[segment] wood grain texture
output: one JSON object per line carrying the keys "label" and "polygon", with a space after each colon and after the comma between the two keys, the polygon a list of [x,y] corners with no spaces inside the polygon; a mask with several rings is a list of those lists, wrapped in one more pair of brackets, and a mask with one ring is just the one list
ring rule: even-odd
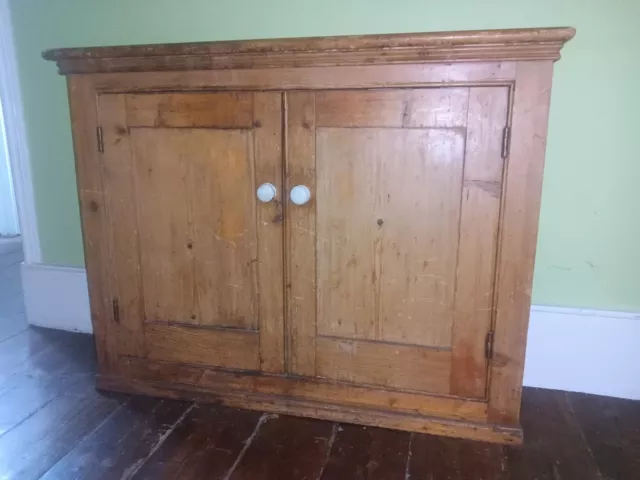
{"label": "wood grain texture", "polygon": [[226,478],[236,459],[246,446],[245,442],[250,437],[258,422],[261,414],[257,412],[235,409],[222,406],[196,405],[176,427],[171,434],[147,460],[134,476],[135,480],[170,480],[174,479],[187,480],[221,480]]}
{"label": "wood grain texture", "polygon": [[505,425],[517,425],[520,406],[526,339],[531,299],[531,292],[538,223],[552,74],[553,62],[524,62],[518,64],[518,78],[516,82],[513,104],[511,145],[506,170],[497,266],[495,336],[493,358],[490,363],[489,414],[490,421]]}
{"label": "wood grain texture", "polygon": [[189,132],[172,130],[160,131],[153,129],[136,129],[131,131],[131,144],[134,160],[134,174],[141,260],[139,269],[144,290],[144,321],[163,322],[190,322],[195,299],[195,288],[192,264],[192,254],[188,247],[189,241],[189,218],[187,214],[186,192],[187,186],[187,163],[185,157],[177,154],[184,149],[192,155],[197,155],[201,150],[201,144],[195,144]]}
{"label": "wood grain texture", "polygon": [[[0,475],[27,480],[36,480],[50,470],[59,478],[94,477],[145,479],[211,479],[227,477],[238,457],[252,455],[252,445],[259,435],[252,435],[263,413],[199,403],[172,423],[166,409],[154,407],[156,401],[147,399],[132,409],[128,395],[96,393],[90,380],[96,367],[94,358],[86,354],[94,351],[92,336],[30,327],[26,332],[0,341],[0,355],[4,361],[17,352],[24,363],[17,372],[15,362],[0,362],[0,370],[14,372],[12,383],[19,395],[0,396],[1,412],[25,412],[20,405],[38,396],[42,406],[0,437]],[[331,480],[345,478],[397,478],[482,480],[632,479],[636,477],[640,448],[637,438],[640,405],[635,401],[540,389],[523,388],[522,422],[526,433],[525,444],[517,448],[463,440],[458,440],[345,424],[329,425],[332,432],[322,474],[312,478]],[[262,456],[265,470],[276,472],[292,461],[300,446],[307,444],[305,433],[313,436],[317,431],[317,424],[290,423],[290,417],[282,416],[267,420],[274,428],[265,433],[261,426],[264,442],[286,449],[283,435],[297,438],[292,449],[267,459]],[[63,379],[79,376],[84,379],[69,388]],[[49,402],[44,394],[53,385],[59,393]],[[25,349],[24,337],[29,337],[31,348]],[[260,453],[271,447],[260,445]]]}
{"label": "wood grain texture", "polygon": [[257,257],[259,304],[260,356],[262,372],[281,373],[285,371],[284,276],[284,200],[286,193],[284,189],[282,138],[283,132],[282,128],[283,122],[282,93],[254,93],[254,131],[255,185],[270,183],[274,185],[277,192],[276,197],[272,202],[258,204],[256,209],[257,219],[256,229],[258,242]]}
{"label": "wood grain texture", "polygon": [[408,128],[430,128],[465,127],[467,120],[468,88],[429,88],[425,89],[343,91],[323,91],[316,93],[316,127],[385,127]]}
{"label": "wood grain texture", "polygon": [[145,331],[148,345],[146,355],[148,359],[193,364],[214,365],[225,368],[252,370],[259,370],[259,335],[255,332],[231,329],[196,329],[185,326],[153,324],[147,324]]}
{"label": "wood grain texture", "polygon": [[253,124],[253,95],[248,92],[220,92],[203,94],[193,93],[183,93],[131,95],[127,96],[127,124],[131,127],[169,127],[178,128],[182,127],[215,128],[251,128]]}
{"label": "wood grain texture", "polygon": [[[94,390],[91,382],[87,380],[83,388],[71,389],[52,399],[10,431],[0,437],[0,474],[4,478],[38,479],[70,451],[87,435],[100,426],[109,415],[118,410],[124,396],[113,395],[109,397],[103,396]],[[58,382],[58,378],[52,377]]]}
{"label": "wood grain texture", "polygon": [[419,392],[406,392],[395,390],[362,386],[319,379],[310,380],[305,378],[270,376],[242,376],[229,372],[190,365],[176,365],[164,362],[156,362],[132,358],[121,360],[120,368],[124,375],[143,381],[187,384],[221,394],[231,391],[245,392],[251,394],[285,396],[319,402],[329,399],[333,404],[376,409],[386,409],[391,407],[400,412],[460,420],[464,419],[479,423],[486,422],[486,403],[458,398],[424,394]]}
{"label": "wood grain texture", "polygon": [[117,364],[117,331],[113,316],[112,301],[112,283],[109,267],[111,260],[109,244],[103,240],[109,238],[109,228],[103,186],[101,156],[98,151],[96,131],[98,126],[95,88],[91,76],[75,76],[67,79],[67,83],[72,124],[74,152],[77,180],[85,261],[87,272],[91,319],[96,341],[100,371],[106,373],[113,370]]}
{"label": "wood grain texture", "polygon": [[337,434],[321,478],[327,480],[343,478],[353,480],[406,480],[405,476],[408,460],[410,433],[350,425],[340,425],[337,430]]}
{"label": "wood grain texture", "polygon": [[191,265],[195,287],[195,308],[192,314],[196,317],[192,322],[200,325],[232,327],[254,330],[258,328],[259,311],[258,274],[258,245],[256,219],[255,170],[253,135],[251,131],[198,129],[182,135],[182,141],[174,153],[181,156],[187,164],[186,199],[188,211],[189,229],[187,248],[191,254]]}
{"label": "wood grain texture", "polygon": [[332,432],[335,427],[330,423],[316,420],[283,416],[265,416],[264,421],[255,432],[255,436],[250,441],[250,447],[231,471],[229,477],[238,480],[304,479],[314,479],[319,478],[331,446]]}
{"label": "wood grain texture", "polygon": [[222,402],[226,405],[236,407],[281,414],[292,415],[385,428],[412,431],[429,434],[465,438],[490,442],[510,444],[522,444],[522,432],[519,428],[464,421],[447,420],[442,418],[401,413],[390,410],[383,410],[359,408],[342,405],[338,406],[324,401],[314,402],[288,397],[277,397],[269,395],[250,395],[228,391],[221,394],[209,390],[174,383],[150,382],[142,382],[130,378],[97,376],[97,384],[100,389],[178,399],[188,399],[205,402]]}
{"label": "wood grain texture", "polygon": [[[380,227],[376,222],[379,217],[381,181],[380,158],[389,153],[388,143],[376,140],[378,134],[385,134],[376,130],[319,129],[316,134],[317,170],[316,180],[318,201],[315,227],[317,235],[314,244],[317,260],[317,308],[316,327],[318,335],[330,335],[348,338],[375,339],[379,338],[379,299],[381,294],[379,282],[382,249]],[[377,155],[378,149],[383,149],[383,154]]]}
{"label": "wood grain texture", "polygon": [[[97,338],[101,386],[140,393],[218,401],[254,409],[508,443],[521,442],[518,418],[552,66],[573,29],[522,30],[254,41],[66,50],[45,53],[65,72],[75,72],[69,84],[92,313]],[[280,190],[274,203],[256,205],[255,188],[268,181]],[[301,184],[311,188],[312,201],[300,207],[285,199],[292,187]],[[498,157],[505,120],[512,126],[511,151],[505,165]],[[488,370],[483,354],[484,335],[494,321],[495,346]],[[105,155],[97,153],[98,110],[108,118],[104,125]],[[96,95],[109,97],[104,107],[96,108]],[[133,317],[137,331],[125,328]]]}
{"label": "wood grain texture", "polygon": [[145,312],[147,321],[164,321],[254,329],[258,327],[257,284],[257,247],[255,217],[254,170],[252,137],[249,133],[235,130],[177,129],[145,129],[132,129],[140,233],[141,269],[145,295]]}
{"label": "wood grain texture", "polygon": [[314,94],[307,92],[286,93],[286,144],[285,185],[287,197],[294,186],[304,185],[311,191],[311,200],[301,207],[288,200],[285,215],[287,263],[286,281],[287,293],[288,362],[287,371],[292,374],[306,376],[315,376],[316,372],[315,346],[316,290],[316,161],[315,126],[315,109]]}
{"label": "wood grain texture", "polygon": [[464,137],[460,131],[445,129],[385,129],[363,128],[354,129],[322,128],[317,135],[318,173],[317,241],[318,261],[318,333],[326,335],[373,339],[429,346],[449,347],[451,339],[451,310],[455,285],[455,269],[464,147]]}
{"label": "wood grain texture", "polygon": [[574,28],[551,28],[421,33],[311,38],[209,42],[200,43],[59,49],[44,51],[43,58],[57,61],[61,74],[111,72],[181,70],[205,70],[234,68],[275,67],[281,68],[314,65],[324,66],[335,65],[356,65],[470,61],[488,61],[500,59],[521,60],[558,60],[561,47],[576,34]]}
{"label": "wood grain texture", "polygon": [[495,269],[498,229],[502,191],[503,161],[501,154],[504,129],[508,122],[508,89],[504,87],[483,87],[470,90],[461,209],[452,339],[451,394],[474,398],[485,397],[488,366],[485,349],[485,339],[493,320]]}
{"label": "wood grain texture", "polygon": [[317,376],[352,383],[423,391],[433,393],[449,393],[451,351],[430,349],[422,347],[377,342],[359,341],[328,338],[320,338],[316,339]]}
{"label": "wood grain texture", "polygon": [[99,122],[103,132],[104,151],[102,155],[103,163],[104,186],[109,227],[109,241],[111,252],[111,266],[113,285],[113,309],[117,309],[118,320],[117,333],[118,355],[142,356],[144,352],[144,307],[142,279],[140,273],[140,252],[138,230],[138,216],[132,213],[132,206],[136,206],[136,191],[134,185],[134,165],[126,116],[126,99],[124,95],[99,95],[98,100],[98,108]]}
{"label": "wood grain texture", "polygon": [[238,91],[253,90],[263,91],[270,90],[275,91],[339,89],[422,87],[440,87],[444,85],[457,86],[505,84],[514,80],[516,62],[474,62],[462,64],[431,64],[323,67],[301,67],[282,69],[247,69],[175,72],[105,73],[93,75],[93,80],[97,91],[102,93],[143,92],[173,92],[178,84],[180,89],[194,92],[216,90]]}
{"label": "wood grain texture", "polygon": [[382,235],[380,290],[380,338],[387,341],[448,348],[451,344],[452,310],[455,283],[456,241],[459,234],[460,194],[464,156],[464,136],[461,131],[450,129],[407,130],[393,140],[389,138],[381,156],[382,210],[379,217],[384,222],[380,228]]}
{"label": "wood grain texture", "polygon": [[523,405],[521,422],[525,433],[525,448],[507,450],[507,467],[512,479],[537,480],[575,479],[596,480],[614,478],[620,480],[633,477],[616,476],[612,477],[601,475],[585,440],[584,434],[567,398],[567,392],[527,388],[522,398]]}
{"label": "wood grain texture", "polygon": [[[640,403],[636,400],[623,399],[569,392],[566,396],[568,400],[569,413],[573,413],[593,458],[598,466],[603,478],[621,479],[634,478],[640,471]],[[529,410],[529,389],[524,390],[523,418],[526,418]],[[543,399],[549,392],[540,389],[538,398]],[[591,461],[586,464],[592,466]],[[538,405],[543,403],[539,400]]]}
{"label": "wood grain texture", "polygon": [[[143,462],[160,439],[172,430],[190,404],[173,400],[164,400],[145,397],[136,397],[131,399],[113,415],[111,421],[102,424],[83,439],[40,478],[48,480],[67,478],[72,471],[75,478],[90,478],[98,480],[104,480],[116,478],[131,478],[137,469],[135,465]],[[113,455],[112,461],[105,462],[104,458],[108,455]]]}
{"label": "wood grain texture", "polygon": [[494,445],[483,442],[474,442],[464,439],[456,439],[426,435],[413,434],[410,443],[410,459],[407,465],[407,478],[415,479],[477,480],[523,480],[530,477],[518,476],[510,476],[508,470],[506,446]]}
{"label": "wood grain texture", "polygon": [[68,376],[63,377],[49,376],[42,380],[33,375],[25,380],[23,376],[16,377],[11,384],[5,385],[0,400],[0,437],[11,431],[58,397],[64,394],[72,395],[82,390],[92,383],[89,375]]}

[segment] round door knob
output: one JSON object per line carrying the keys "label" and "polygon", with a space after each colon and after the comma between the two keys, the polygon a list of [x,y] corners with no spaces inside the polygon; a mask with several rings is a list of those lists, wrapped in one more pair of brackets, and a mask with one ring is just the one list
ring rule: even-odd
{"label": "round door knob", "polygon": [[260,201],[264,203],[268,203],[274,199],[277,193],[276,187],[270,183],[264,183],[258,187],[257,192],[257,196]]}
{"label": "round door knob", "polygon": [[292,202],[296,205],[304,205],[310,200],[311,196],[311,192],[306,186],[302,185],[297,185],[291,189],[290,194],[290,198]]}

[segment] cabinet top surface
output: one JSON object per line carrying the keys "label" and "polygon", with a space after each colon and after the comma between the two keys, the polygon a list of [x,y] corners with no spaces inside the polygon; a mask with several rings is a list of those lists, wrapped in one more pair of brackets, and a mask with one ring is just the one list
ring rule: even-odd
{"label": "cabinet top surface", "polygon": [[489,61],[558,60],[563,45],[575,35],[575,30],[569,27],[492,30],[324,37],[227,41],[188,43],[53,49],[44,51],[43,58],[56,61],[61,74],[78,74],[124,72],[210,70],[240,68],[283,68],[317,66],[395,64],[428,62],[439,63]]}

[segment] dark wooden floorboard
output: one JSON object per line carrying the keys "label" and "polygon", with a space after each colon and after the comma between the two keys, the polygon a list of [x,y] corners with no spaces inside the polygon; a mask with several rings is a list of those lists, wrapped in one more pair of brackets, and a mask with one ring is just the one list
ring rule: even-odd
{"label": "dark wooden floorboard", "polygon": [[14,478],[24,480],[34,480],[39,478],[79,443],[81,439],[91,432],[115,411],[127,397],[123,395],[101,395],[90,387],[76,394],[71,393],[60,395],[8,433],[0,438],[0,478]]}
{"label": "dark wooden floorboard", "polygon": [[289,416],[265,415],[265,420],[257,431],[254,437],[250,439],[247,449],[230,476],[230,480],[269,480],[276,479],[315,480],[320,476],[328,455],[334,427],[333,423],[310,419]]}
{"label": "dark wooden floorboard", "polygon": [[28,329],[28,325],[25,317],[23,313],[15,315],[4,314],[6,315],[0,315],[0,349],[3,348],[2,342]]}
{"label": "dark wooden floorboard", "polygon": [[524,388],[522,416],[525,440],[523,447],[512,447],[283,416],[276,416],[215,405],[194,405],[190,403],[96,392],[93,386],[95,355],[91,336],[31,328],[2,337],[13,329],[0,326],[0,480],[71,479],[139,479],[324,480],[393,479],[590,480],[594,479],[640,480],[640,402],[546,390]]}
{"label": "dark wooden floorboard", "polygon": [[405,480],[409,448],[410,433],[385,429],[374,428],[345,424],[341,424],[338,429],[321,479],[326,480],[345,478],[356,480]]}
{"label": "dark wooden floorboard", "polygon": [[27,377],[43,376],[48,377],[78,373],[83,374],[91,374],[95,372],[95,350],[92,337],[84,334],[72,333],[40,328],[30,328],[0,343],[0,394],[13,387]]}
{"label": "dark wooden floorboard", "polygon": [[410,457],[407,470],[407,478],[414,480],[438,480],[442,479],[459,480],[503,480],[508,478],[505,447],[488,443],[418,434],[413,434],[411,438]]}
{"label": "dark wooden floorboard", "polygon": [[163,444],[140,469],[134,477],[136,479],[158,480],[165,479],[195,480],[217,480],[225,477],[245,446],[245,442],[254,431],[263,413],[214,405],[196,405],[176,428]]}
{"label": "dark wooden floorboard", "polygon": [[635,479],[640,479],[640,402],[629,400],[576,393],[568,393],[567,395],[576,417],[580,424],[591,452],[596,461],[603,478],[620,480]]}
{"label": "dark wooden floorboard", "polygon": [[13,385],[0,394],[0,436],[5,434],[36,413],[57,397],[67,392],[78,392],[92,388],[93,379],[90,374],[56,377],[52,376],[42,378],[38,376],[20,378],[16,380],[17,384]]}
{"label": "dark wooden floorboard", "polygon": [[43,475],[43,479],[51,480],[55,479],[64,480],[71,478],[99,480],[100,479],[131,478],[154,451],[163,442],[188,411],[192,404],[171,400],[164,400],[141,396],[133,396],[92,432],[83,439],[49,470]]}
{"label": "dark wooden floorboard", "polygon": [[580,480],[596,480],[602,478],[585,441],[581,428],[573,414],[566,392],[533,388],[524,389],[521,421],[525,438],[524,447],[508,449],[509,471],[513,480],[542,480],[546,479],[555,480],[573,479]]}
{"label": "dark wooden floorboard", "polygon": [[36,328],[32,328],[24,330],[17,334],[6,339],[0,343],[0,378],[7,378],[21,369],[28,369],[38,356],[54,347],[59,336],[55,334],[52,335],[48,330]]}

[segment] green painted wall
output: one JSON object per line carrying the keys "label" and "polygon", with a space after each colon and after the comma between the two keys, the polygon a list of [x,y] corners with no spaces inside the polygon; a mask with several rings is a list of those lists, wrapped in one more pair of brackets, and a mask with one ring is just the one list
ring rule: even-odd
{"label": "green painted wall", "polygon": [[152,0],[10,0],[28,133],[43,258],[46,263],[81,266],[83,262],[66,92],[64,80],[56,74],[54,65],[40,58],[42,49],[60,47],[279,37],[569,25],[577,28],[577,37],[563,50],[563,58],[556,66],[533,300],[537,304],[628,310],[640,310],[640,169],[637,141],[640,134],[640,96],[636,85],[640,76],[640,0],[329,0]]}

